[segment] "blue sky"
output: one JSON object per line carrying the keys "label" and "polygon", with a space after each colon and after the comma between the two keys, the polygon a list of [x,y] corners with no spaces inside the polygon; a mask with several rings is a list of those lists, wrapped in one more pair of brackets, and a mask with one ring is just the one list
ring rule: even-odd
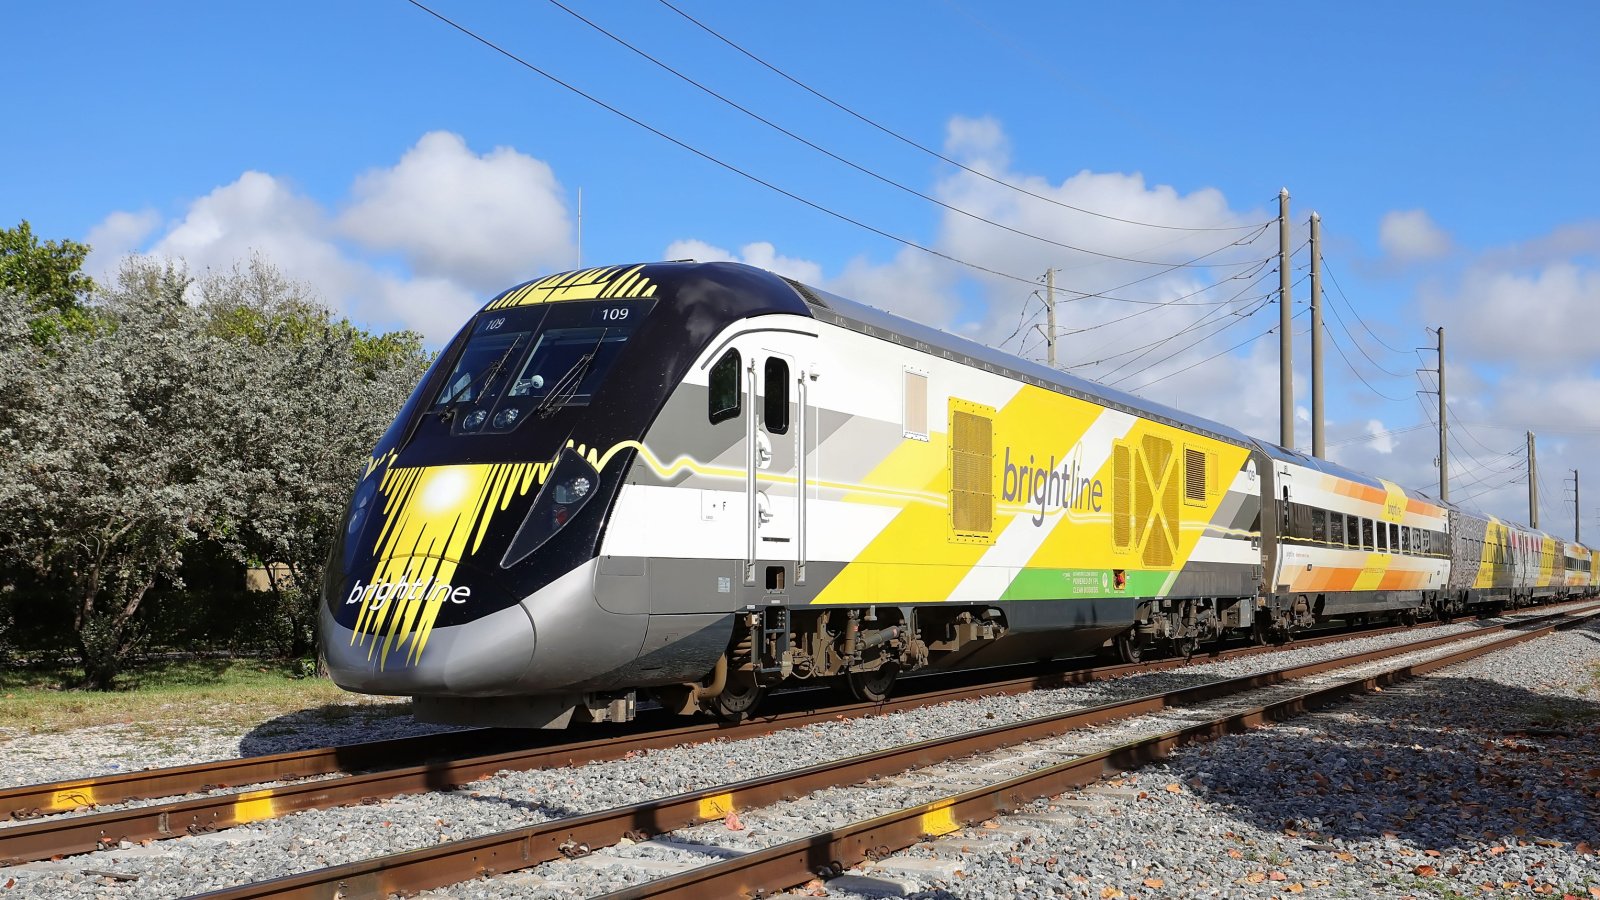
{"label": "blue sky", "polygon": [[[1570,534],[1559,478],[1600,453],[1600,379],[1592,337],[1600,307],[1599,79],[1596,4],[980,4],[970,0],[918,3],[715,4],[682,0],[680,8],[736,44],[890,130],[1010,184],[1109,215],[1175,225],[1239,225],[1272,219],[1279,186],[1291,189],[1298,246],[1309,210],[1321,212],[1327,264],[1379,342],[1354,320],[1333,338],[1386,400],[1364,387],[1328,347],[1329,440],[1345,463],[1431,490],[1433,439],[1415,395],[1424,324],[1446,324],[1460,456],[1453,495],[1526,519],[1516,455],[1525,428],[1539,431],[1545,526]],[[477,44],[402,0],[357,3],[24,5],[8,11],[9,55],[28,87],[12,95],[0,157],[0,222],[28,218],[42,235],[95,240],[99,272],[130,251],[182,257],[200,273],[261,254],[365,325],[418,327],[437,343],[495,288],[576,263],[576,192],[582,188],[585,264],[684,256],[741,258],[996,344],[1009,337],[1033,288],[931,258],[798,203],[679,148]],[[870,226],[1027,280],[1054,266],[1065,290],[1093,293],[1157,274],[1114,295],[1151,304],[1188,294],[1220,301],[1253,284],[1226,310],[1178,304],[1113,324],[1142,306],[1100,299],[1062,305],[1063,339],[1063,363],[1077,365],[1192,328],[1155,350],[1073,370],[1110,380],[1155,361],[1148,373],[1119,384],[1273,439],[1277,435],[1274,338],[1222,352],[1273,325],[1272,276],[1247,264],[1274,251],[1275,231],[1214,258],[1239,261],[1234,269],[1176,269],[1106,261],[1059,244],[1170,265],[1254,232],[1190,232],[1127,226],[1048,205],[968,174],[866,126],[789,84],[654,0],[568,4],[619,37],[797,134],[908,188],[1055,244],[997,229],[873,180],[759,124],[647,62],[547,1],[490,4],[438,1],[433,7],[557,76],[705,153]],[[1255,315],[1208,338],[1205,311]],[[1308,352],[1301,337],[1297,358],[1303,406]]]}

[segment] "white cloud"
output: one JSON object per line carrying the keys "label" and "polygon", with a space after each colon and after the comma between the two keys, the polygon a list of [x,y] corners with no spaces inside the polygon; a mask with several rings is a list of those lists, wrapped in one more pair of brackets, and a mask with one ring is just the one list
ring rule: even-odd
{"label": "white cloud", "polygon": [[85,263],[85,268],[94,278],[103,279],[117,271],[123,258],[142,245],[161,223],[161,216],[152,209],[138,212],[114,212],[90,230],[85,239],[92,249]]}
{"label": "white cloud", "polygon": [[690,259],[700,262],[739,262],[767,270],[803,283],[822,286],[822,269],[820,264],[807,260],[781,256],[772,243],[763,241],[747,244],[736,253],[693,238],[671,242],[664,251],[662,258],[667,260]]}
{"label": "white cloud", "polygon": [[1390,211],[1384,215],[1379,226],[1379,243],[1385,254],[1396,263],[1419,262],[1448,255],[1452,249],[1452,242],[1448,234],[1438,227],[1424,209]]}
{"label": "white cloud", "polygon": [[428,133],[391,168],[369,171],[355,180],[350,198],[339,215],[272,174],[251,171],[191,202],[179,218],[161,230],[155,213],[114,212],[89,232],[109,270],[124,253],[140,251],[184,260],[196,273],[228,269],[258,254],[294,280],[308,283],[337,311],[372,327],[407,327],[421,332],[433,343],[442,342],[494,291],[572,262],[571,230],[559,186],[546,163],[504,147],[476,156],[456,134]]}
{"label": "white cloud", "polygon": [[483,155],[474,154],[459,135],[437,130],[426,134],[391,168],[373,170],[359,177],[352,188],[353,201],[337,219],[341,232],[369,248],[402,252],[417,275],[440,277],[487,292],[528,278],[541,269],[571,267],[577,258],[562,189],[548,164],[503,146]]}
{"label": "white cloud", "polygon": [[1374,452],[1387,455],[1393,452],[1395,445],[1394,437],[1387,432],[1382,421],[1378,419],[1370,419],[1366,426],[1366,433],[1372,437],[1368,444]]}
{"label": "white cloud", "polygon": [[1573,262],[1553,262],[1532,273],[1476,265],[1468,269],[1453,287],[1430,286],[1423,292],[1422,307],[1431,318],[1446,325],[1447,351],[1461,351],[1474,361],[1542,370],[1566,370],[1575,366],[1587,369],[1596,362],[1593,321],[1600,308],[1600,270]]}

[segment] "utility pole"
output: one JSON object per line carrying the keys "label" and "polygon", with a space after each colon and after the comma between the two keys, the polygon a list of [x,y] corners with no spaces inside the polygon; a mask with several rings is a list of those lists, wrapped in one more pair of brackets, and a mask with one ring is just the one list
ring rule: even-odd
{"label": "utility pole", "polygon": [[1536,454],[1535,435],[1530,430],[1527,434],[1528,475],[1528,491],[1530,526],[1534,529],[1539,528],[1538,509]]}
{"label": "utility pole", "polygon": [[1280,190],[1279,198],[1280,210],[1279,224],[1280,246],[1279,262],[1280,288],[1280,446],[1292,450],[1294,446],[1294,414],[1292,372],[1292,303],[1291,288],[1292,278],[1289,213],[1289,193],[1286,187]]}
{"label": "utility pole", "polygon": [[1440,500],[1449,501],[1448,463],[1446,383],[1445,374],[1445,344],[1444,329],[1442,325],[1437,330],[1438,380],[1439,462]]}
{"label": "utility pole", "polygon": [[1572,482],[1574,513],[1574,543],[1581,543],[1581,530],[1580,526],[1581,510],[1579,488],[1579,473],[1578,469],[1572,469]]}
{"label": "utility pole", "polygon": [[1056,352],[1057,330],[1056,311],[1054,299],[1054,268],[1048,268],[1045,274],[1046,282],[1047,332],[1046,336],[1047,352],[1047,363],[1053,370],[1056,366]]}
{"label": "utility pole", "polygon": [[1324,397],[1322,347],[1323,328],[1321,303],[1322,297],[1320,274],[1320,216],[1314,211],[1310,217],[1310,298],[1311,324],[1312,456],[1325,459],[1324,426]]}

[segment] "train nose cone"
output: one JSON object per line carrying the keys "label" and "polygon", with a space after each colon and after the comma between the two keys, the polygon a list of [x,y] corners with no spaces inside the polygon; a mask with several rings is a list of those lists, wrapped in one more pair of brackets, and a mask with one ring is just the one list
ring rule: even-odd
{"label": "train nose cone", "polygon": [[348,690],[377,694],[482,696],[500,693],[523,677],[532,663],[536,638],[533,622],[515,598],[496,587],[496,580],[467,563],[456,566],[449,584],[372,584],[359,578],[346,578],[321,610],[326,657],[335,683]]}

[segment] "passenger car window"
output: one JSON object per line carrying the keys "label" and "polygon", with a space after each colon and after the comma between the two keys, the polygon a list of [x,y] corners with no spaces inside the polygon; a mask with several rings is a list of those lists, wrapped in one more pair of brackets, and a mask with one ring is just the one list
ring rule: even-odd
{"label": "passenger car window", "polygon": [[742,358],[736,349],[729,349],[711,369],[708,393],[708,414],[711,425],[739,416],[741,409],[740,371]]}
{"label": "passenger car window", "polygon": [[763,420],[767,431],[773,434],[785,434],[789,428],[789,367],[783,359],[775,357],[768,357],[764,366],[764,397]]}

